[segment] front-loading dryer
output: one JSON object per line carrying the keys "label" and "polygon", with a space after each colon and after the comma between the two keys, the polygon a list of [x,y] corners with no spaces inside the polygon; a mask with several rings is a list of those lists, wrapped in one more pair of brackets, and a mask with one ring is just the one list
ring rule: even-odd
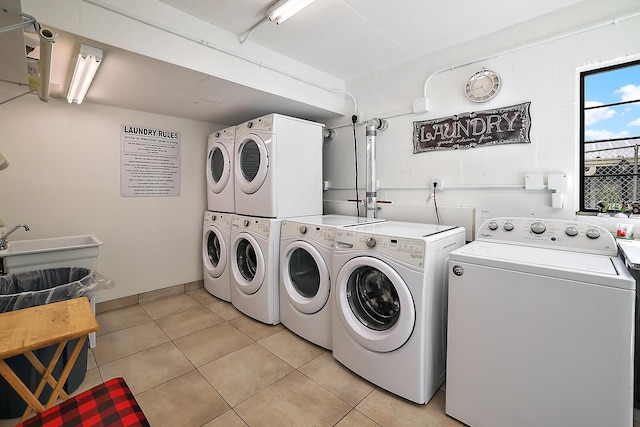
{"label": "front-loading dryer", "polygon": [[354,227],[364,224],[385,221],[380,219],[339,215],[319,215],[288,218],[282,221],[280,247],[280,320],[283,325],[302,338],[328,349],[332,349],[332,284],[335,280],[332,276],[332,263],[335,232],[337,227]]}
{"label": "front-loading dryer", "polygon": [[235,163],[235,198],[236,214],[276,218],[322,214],[322,176],[323,128],[322,124],[276,114],[270,114],[236,126]]}
{"label": "front-loading dryer", "polygon": [[231,295],[231,303],[240,311],[250,317],[267,324],[276,324],[280,323],[279,314],[278,279],[279,263],[279,248],[281,220],[237,215],[233,215],[232,220],[230,261],[232,266]]}
{"label": "front-loading dryer", "polygon": [[389,221],[352,228],[338,228],[335,235],[333,265],[336,280],[335,285],[333,319],[333,356],[344,366],[369,381],[399,396],[420,404],[426,403],[445,380],[447,297],[447,262],[450,251],[465,245],[465,229],[460,227]]}
{"label": "front-loading dryer", "polygon": [[207,192],[207,209],[211,211],[235,213],[235,179],[233,171],[234,166],[235,142],[235,127],[229,127],[209,135],[206,168]]}
{"label": "front-loading dryer", "polygon": [[204,215],[202,252],[203,256],[203,276],[204,286],[207,291],[213,295],[225,301],[230,301],[231,279],[231,274],[229,264],[229,253],[231,229],[231,214],[220,212],[205,211]]}

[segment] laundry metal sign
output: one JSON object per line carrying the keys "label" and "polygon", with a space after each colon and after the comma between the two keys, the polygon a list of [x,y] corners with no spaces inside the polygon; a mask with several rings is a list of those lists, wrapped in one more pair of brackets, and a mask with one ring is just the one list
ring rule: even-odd
{"label": "laundry metal sign", "polygon": [[530,112],[530,102],[497,109],[476,112],[464,113],[452,116],[430,120],[414,122],[413,140],[414,154],[429,151],[462,149],[493,145],[520,143],[530,143],[529,135],[531,123]]}

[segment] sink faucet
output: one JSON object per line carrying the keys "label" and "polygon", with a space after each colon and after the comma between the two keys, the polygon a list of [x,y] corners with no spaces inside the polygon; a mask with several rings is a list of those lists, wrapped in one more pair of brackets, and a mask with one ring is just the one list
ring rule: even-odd
{"label": "sink faucet", "polygon": [[7,248],[7,237],[17,230],[22,227],[26,230],[24,231],[29,231],[30,229],[26,224],[22,223],[14,227],[4,234],[0,235],[0,250],[3,250]]}

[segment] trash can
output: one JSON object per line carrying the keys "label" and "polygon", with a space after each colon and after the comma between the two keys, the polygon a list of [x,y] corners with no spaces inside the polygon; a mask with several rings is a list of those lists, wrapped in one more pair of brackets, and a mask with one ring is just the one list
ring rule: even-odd
{"label": "trash can", "polygon": [[[79,267],[65,267],[12,274],[0,277],[0,313],[42,305],[85,296],[89,298],[99,290],[112,285],[112,283],[93,270]],[[26,404],[7,382],[0,376],[0,419],[21,417],[26,408]],[[29,389],[34,393],[42,377],[24,355],[17,355],[5,361]],[[88,340],[87,340],[64,386],[64,390],[68,393],[75,391],[83,381],[87,370],[87,362]],[[59,377],[77,342],[73,340],[67,344],[54,370],[54,378]],[[54,355],[57,344],[34,351],[34,355],[47,367]],[[45,404],[52,390],[48,384],[38,400]]]}

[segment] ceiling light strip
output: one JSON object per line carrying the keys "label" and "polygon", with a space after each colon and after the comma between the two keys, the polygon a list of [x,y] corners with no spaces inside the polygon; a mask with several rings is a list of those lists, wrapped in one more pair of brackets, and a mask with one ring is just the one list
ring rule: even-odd
{"label": "ceiling light strip", "polygon": [[88,45],[81,44],[80,51],[67,97],[69,103],[75,102],[80,105],[83,101],[99,66],[102,60],[102,50]]}
{"label": "ceiling light strip", "polygon": [[278,24],[282,23],[315,1],[316,0],[282,0],[272,9],[268,12],[268,16],[269,20],[274,21]]}

